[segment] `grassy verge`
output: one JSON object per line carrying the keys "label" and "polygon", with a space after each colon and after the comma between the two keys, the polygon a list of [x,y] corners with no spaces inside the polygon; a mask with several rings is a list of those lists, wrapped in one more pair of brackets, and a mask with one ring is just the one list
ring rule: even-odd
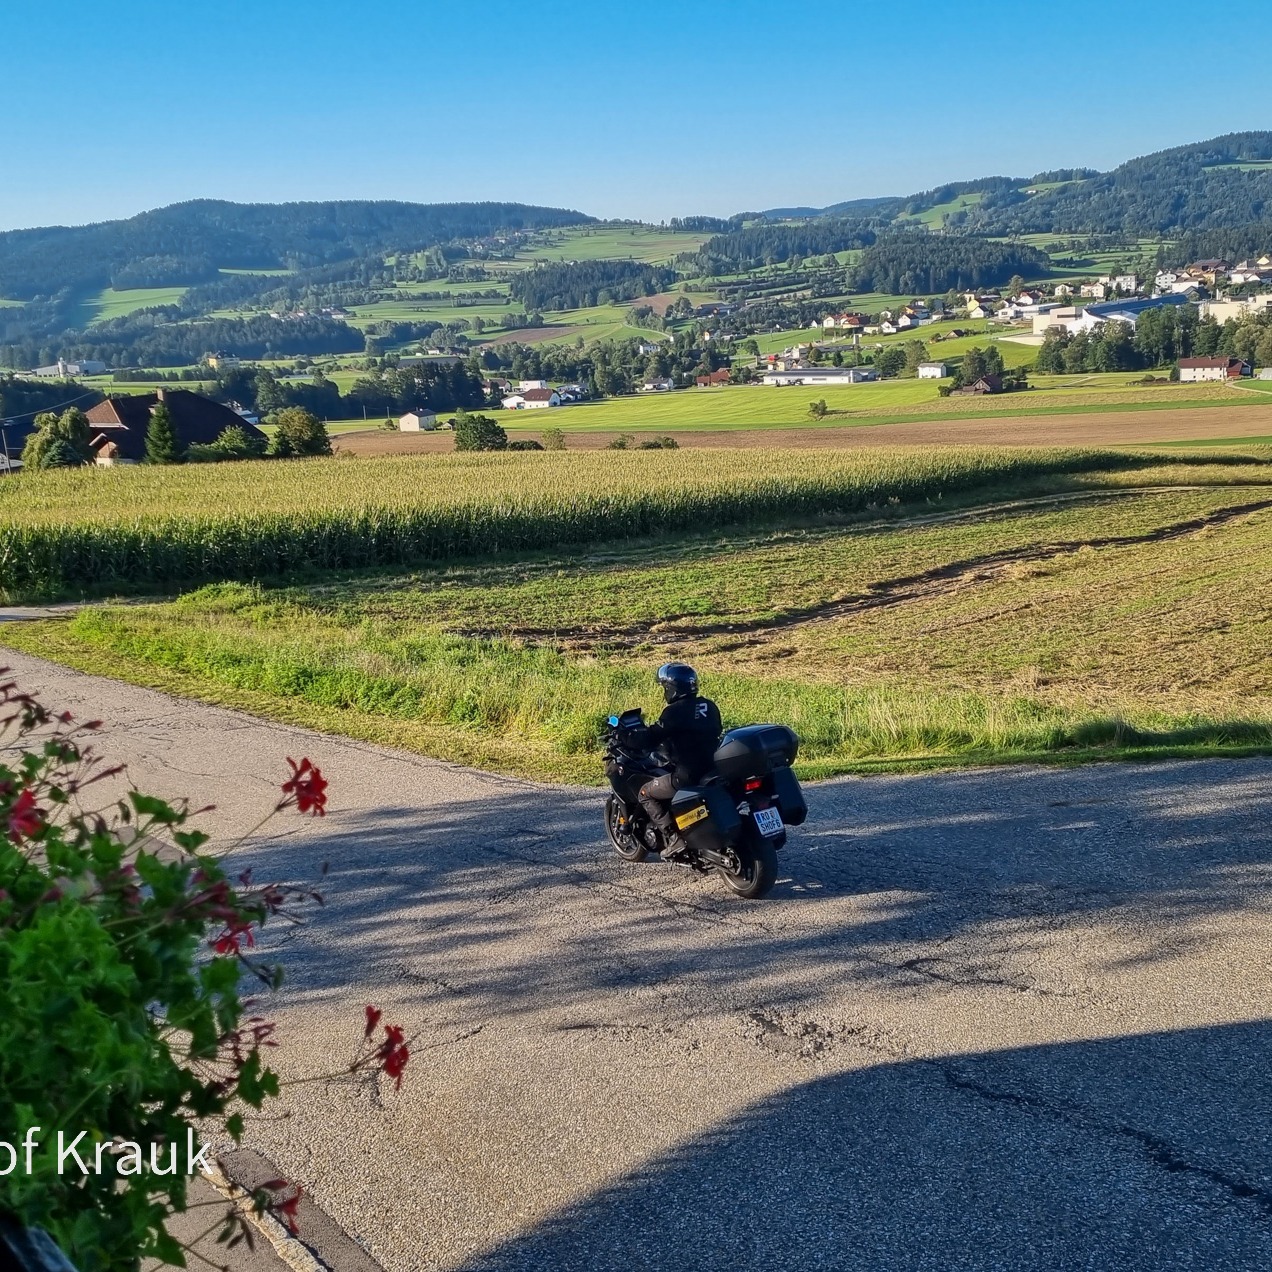
{"label": "grassy verge", "polygon": [[[804,777],[868,770],[1044,760],[1235,754],[1272,750],[1272,565],[1263,549],[1272,521],[1272,487],[1091,491],[1093,498],[886,525],[737,533],[557,558],[549,552],[424,569],[410,575],[360,574],[282,590],[230,583],[201,589],[167,604],[87,609],[68,621],[16,624],[0,630],[3,642],[74,666],[329,731],[536,778],[597,782],[599,725],[610,710],[639,703],[654,711],[650,669],[670,656],[694,660],[730,724],[770,718],[791,723],[802,736]],[[1220,478],[1230,465],[1157,469],[1157,478]]]}

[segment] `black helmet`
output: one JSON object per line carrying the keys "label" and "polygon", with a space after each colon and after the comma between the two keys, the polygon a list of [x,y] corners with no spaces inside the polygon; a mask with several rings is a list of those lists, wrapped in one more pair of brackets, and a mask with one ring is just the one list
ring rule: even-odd
{"label": "black helmet", "polygon": [[665,700],[669,704],[683,698],[696,696],[698,692],[698,677],[696,671],[685,663],[672,662],[661,665],[656,674],[657,683],[663,688]]}

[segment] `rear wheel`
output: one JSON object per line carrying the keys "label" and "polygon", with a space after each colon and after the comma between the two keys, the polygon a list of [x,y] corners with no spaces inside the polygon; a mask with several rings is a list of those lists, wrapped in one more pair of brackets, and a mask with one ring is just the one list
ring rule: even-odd
{"label": "rear wheel", "polygon": [[624,860],[635,863],[643,862],[649,856],[647,847],[632,833],[631,820],[622,801],[612,793],[606,800],[606,823],[609,836],[616,850]]}
{"label": "rear wheel", "polygon": [[761,899],[771,891],[777,876],[777,855],[775,846],[769,839],[756,835],[749,835],[733,852],[737,868],[716,867],[719,873],[730,890],[736,895],[744,899]]}

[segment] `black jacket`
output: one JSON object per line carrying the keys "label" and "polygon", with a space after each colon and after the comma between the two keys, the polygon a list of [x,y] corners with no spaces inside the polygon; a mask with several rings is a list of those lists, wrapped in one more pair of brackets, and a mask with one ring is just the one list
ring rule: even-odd
{"label": "black jacket", "polygon": [[702,697],[681,698],[666,707],[657,723],[649,728],[647,738],[650,747],[662,744],[670,751],[678,785],[689,785],[697,782],[711,769],[722,732],[722,720],[719,710],[711,700]]}

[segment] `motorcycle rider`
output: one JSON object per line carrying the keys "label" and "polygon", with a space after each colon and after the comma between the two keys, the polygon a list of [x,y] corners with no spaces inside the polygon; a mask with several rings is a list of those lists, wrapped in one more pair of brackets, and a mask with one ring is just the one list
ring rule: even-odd
{"label": "motorcycle rider", "polygon": [[663,665],[656,671],[656,680],[663,690],[666,706],[657,723],[647,730],[645,740],[649,749],[661,745],[668,751],[671,764],[670,770],[651,777],[639,789],[639,801],[650,820],[662,833],[665,842],[673,855],[680,842],[668,807],[677,789],[698,783],[713,766],[715,753],[722,737],[722,719],[715,702],[699,695],[699,682],[696,670],[684,663],[672,662]]}

